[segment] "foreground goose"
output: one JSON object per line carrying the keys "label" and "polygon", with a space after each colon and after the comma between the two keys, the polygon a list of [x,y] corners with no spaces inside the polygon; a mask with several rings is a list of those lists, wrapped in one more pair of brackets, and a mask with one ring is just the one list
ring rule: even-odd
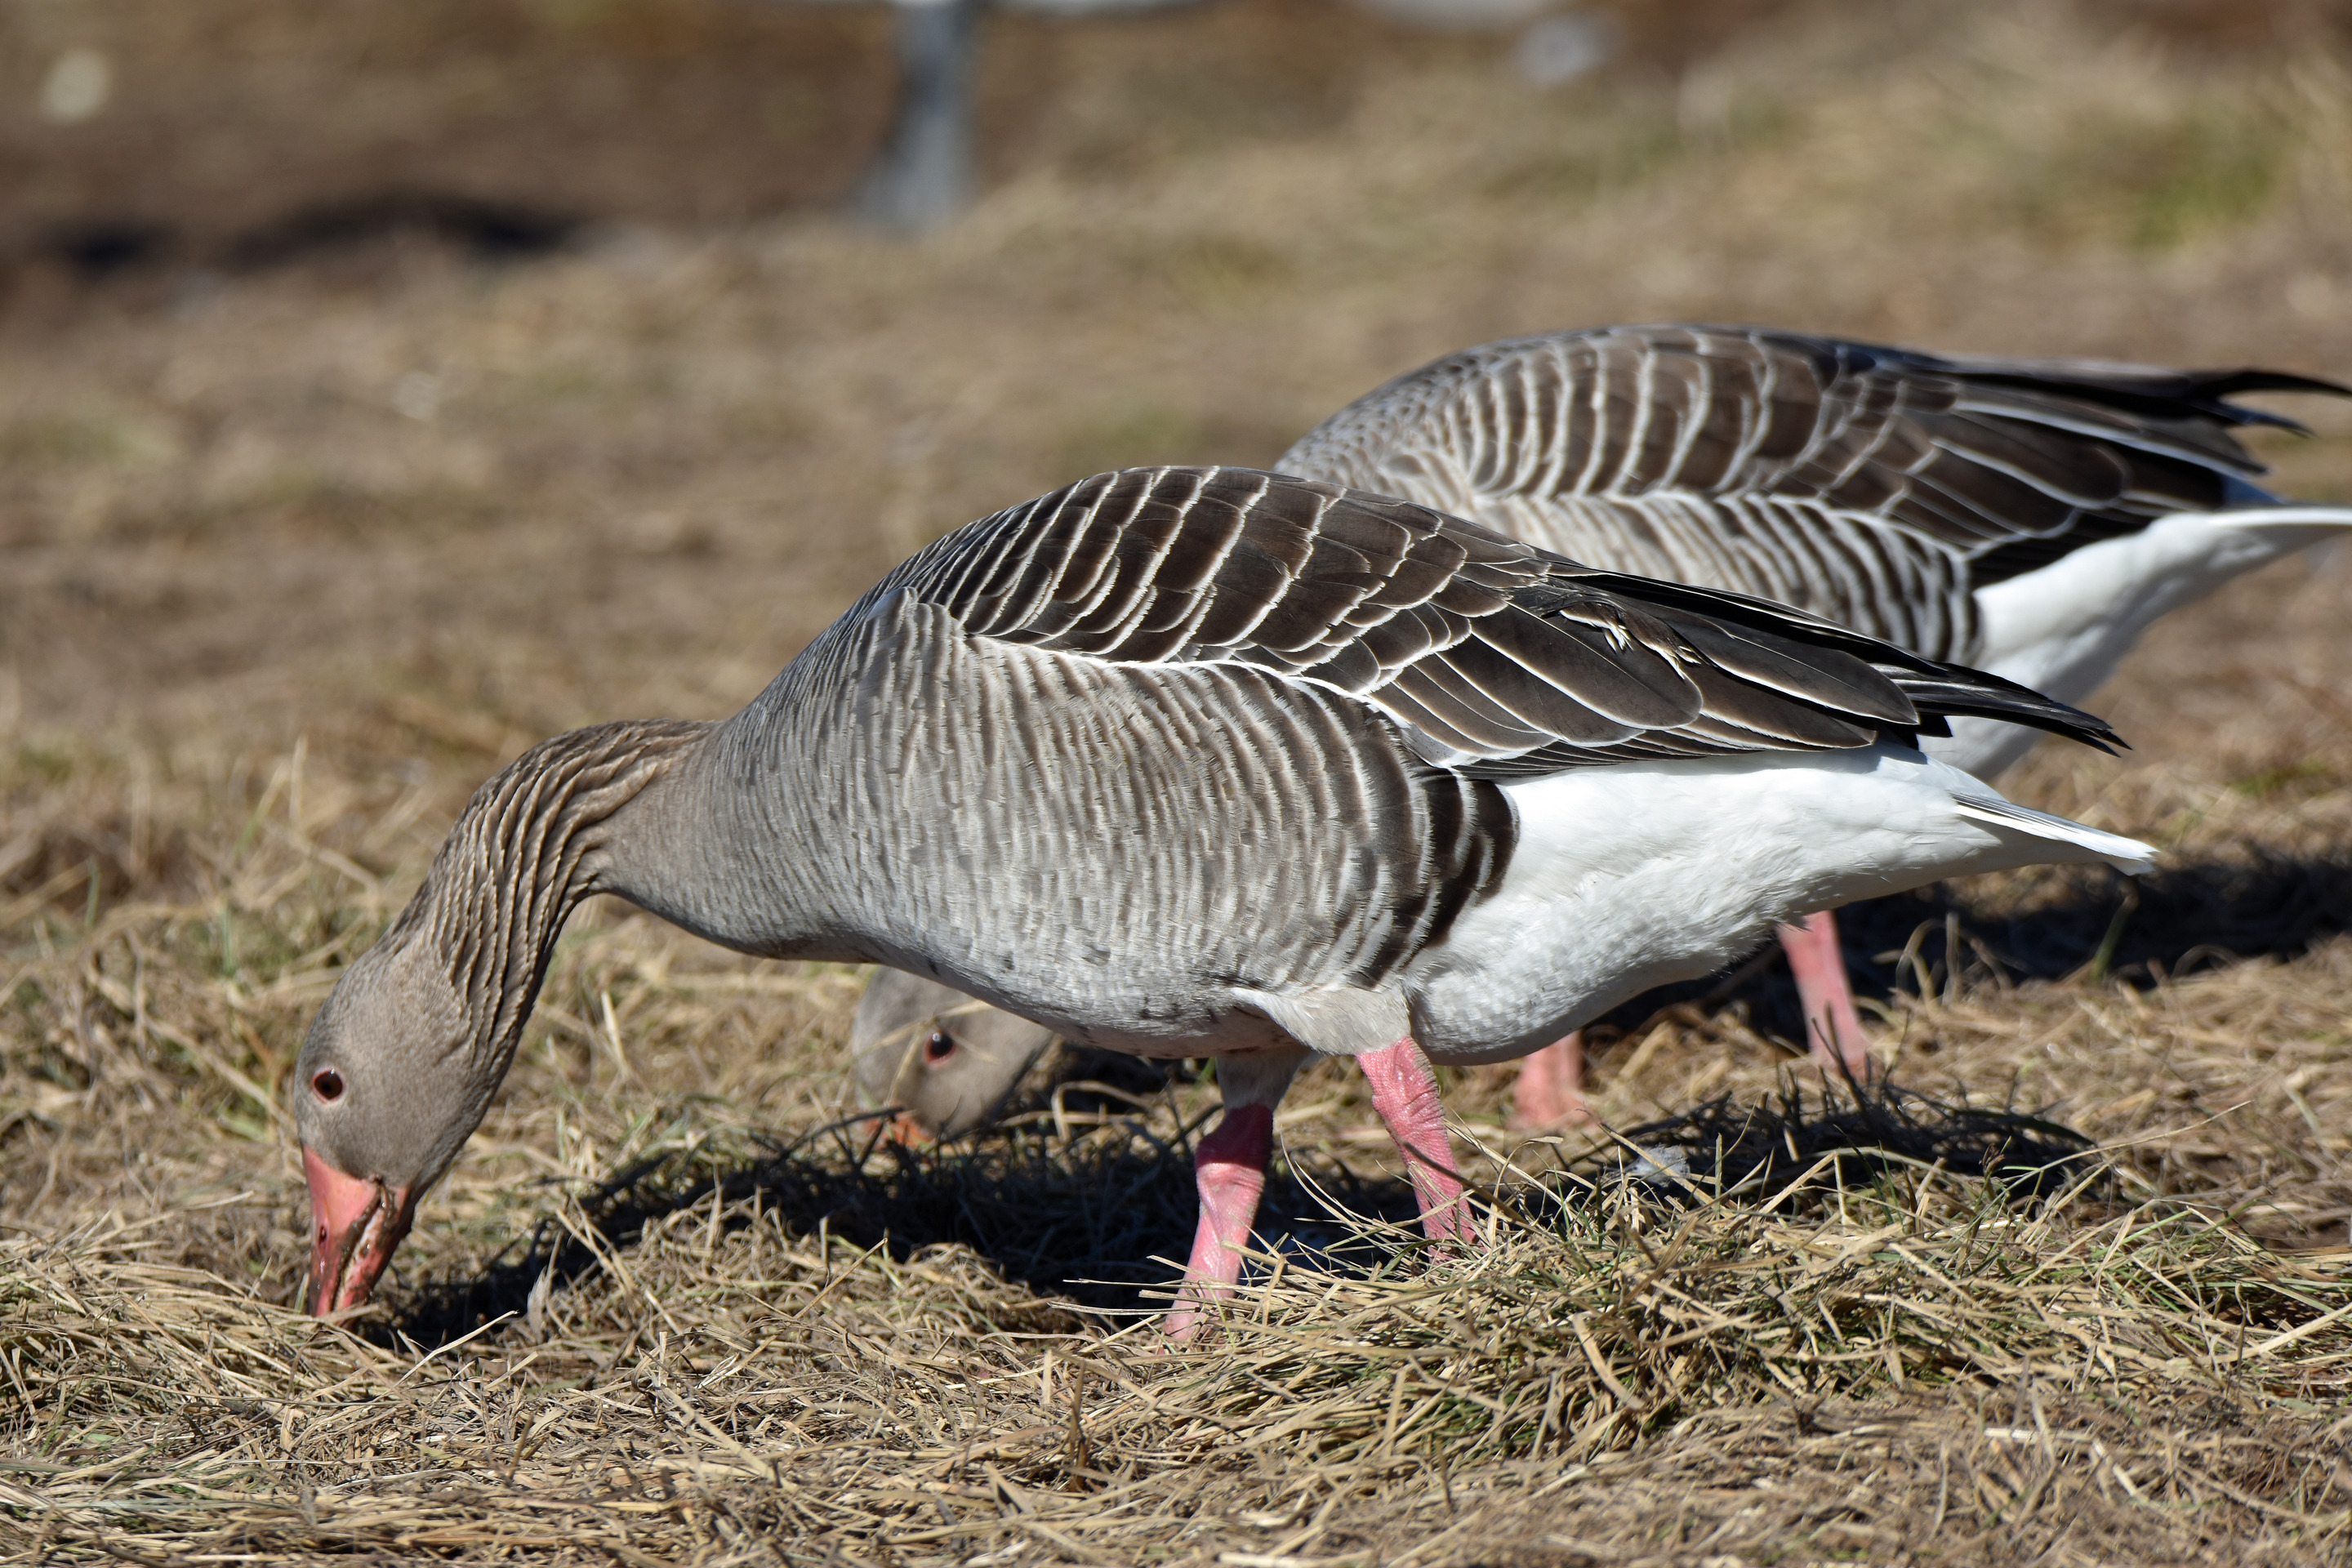
{"label": "foreground goose", "polygon": [[[1276,469],[1418,501],[1591,565],[1749,594],[1794,605],[1932,658],[1975,665],[2072,702],[2105,680],[2147,625],[2244,572],[2352,528],[2352,509],[2284,503],[2251,482],[2263,471],[2231,433],[2244,425],[2299,426],[2228,401],[2241,392],[2344,393],[2333,384],[2267,370],[2183,371],[2114,364],[1945,356],[1765,330],[1667,325],[1612,327],[1510,340],[1458,353],[1398,378],[1331,417],[1288,449]],[[1813,1047],[1826,1063],[1867,1079],[1873,1070],[1831,917],[1820,912],[1782,930]],[[1527,1059],[1517,1099],[1522,1123],[1558,1126],[1585,1120],[1580,1043],[1572,1037]],[[1928,752],[1984,778],[2019,759],[2035,736],[2010,723],[1964,717]],[[918,1077],[898,1086],[919,1115],[941,1091]],[[973,1096],[975,1066],[960,1064],[958,1095]]]}
{"label": "foreground goose", "polygon": [[1953,715],[2008,720],[2101,743],[2105,725],[2032,692],[1755,599],[1591,569],[1408,502],[1245,469],[1153,468],[1101,475],[958,530],[893,571],[730,721],[607,723],[546,741],[484,785],[461,816],[410,906],[337,983],[299,1053],[295,1101],[313,1205],[315,1309],[361,1303],[507,1072],[559,930],[580,899],[608,892],[747,954],[881,963],[932,977],[1081,1042],[1151,1057],[1217,1056],[1225,1116],[1197,1151],[1202,1215],[1190,1262],[1194,1303],[1234,1281],[1269,1158],[1273,1107],[1310,1054],[1357,1057],[1410,1171],[1432,1237],[1458,1230],[1460,1193],[1428,1063],[1505,1060],[1540,1047],[1637,990],[1715,969],[1798,913],[1955,875],[2049,861],[2146,868],[2148,847],[2021,807],[1913,746]]}

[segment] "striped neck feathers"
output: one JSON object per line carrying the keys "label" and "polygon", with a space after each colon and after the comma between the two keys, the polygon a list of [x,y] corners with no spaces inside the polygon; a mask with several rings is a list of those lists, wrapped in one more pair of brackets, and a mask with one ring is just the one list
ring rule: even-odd
{"label": "striped neck feathers", "polygon": [[593,893],[621,890],[605,885],[616,854],[647,829],[643,818],[625,810],[686,761],[714,727],[699,721],[626,721],[569,731],[535,746],[480,788],[460,816],[415,899],[383,942],[423,942],[446,963],[477,1051],[488,1051],[501,1067],[509,1055],[538,994],[556,939],[572,909]]}

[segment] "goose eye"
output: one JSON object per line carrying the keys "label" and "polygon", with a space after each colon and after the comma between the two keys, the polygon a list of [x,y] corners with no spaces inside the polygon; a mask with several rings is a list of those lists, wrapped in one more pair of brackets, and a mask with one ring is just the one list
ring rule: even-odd
{"label": "goose eye", "polygon": [[924,1049],[926,1060],[932,1063],[942,1062],[954,1054],[958,1043],[942,1030],[933,1033],[926,1042]]}
{"label": "goose eye", "polygon": [[344,1089],[344,1085],[340,1074],[331,1069],[323,1069],[314,1076],[311,1086],[316,1096],[322,1101],[331,1102],[340,1099]]}

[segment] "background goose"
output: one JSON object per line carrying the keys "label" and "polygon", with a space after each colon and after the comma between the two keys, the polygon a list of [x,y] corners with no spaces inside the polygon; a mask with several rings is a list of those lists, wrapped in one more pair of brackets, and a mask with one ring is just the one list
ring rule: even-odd
{"label": "background goose", "polygon": [[[2105,681],[2148,625],[2238,574],[2352,527],[2352,509],[2284,503],[2251,482],[2263,471],[2231,433],[2244,425],[2300,426],[2228,401],[2240,392],[2345,392],[2334,384],[2268,370],[2182,371],[2127,365],[1948,356],[1759,329],[1649,324],[1510,339],[1454,353],[1391,381],[1325,421],[1276,460],[1276,469],[1418,501],[1591,565],[1740,592],[1795,605],[1934,658],[1973,664],[2072,702]],[[1866,1079],[1873,1070],[1832,917],[1818,911],[1782,931],[1812,1046],[1823,1060]],[[1523,1124],[1559,1125],[1583,1120],[1580,1044],[1571,1037],[1524,1064],[1517,1109]],[[1928,752],[1987,778],[2021,758],[2036,737],[2012,723],[1963,717]]]}
{"label": "background goose", "polygon": [[313,1203],[315,1309],[363,1301],[429,1188],[478,1122],[509,1065],[558,931],[580,899],[609,892],[740,952],[880,963],[929,975],[1082,1042],[1160,1058],[1217,1055],[1225,1116],[1198,1148],[1202,1216],[1189,1268],[1204,1295],[1234,1280],[1270,1154],[1273,1106],[1311,1053],[1357,1057],[1405,1160],[1433,1237],[1459,1229],[1459,1192],[1428,1063],[1504,1060],[1538,1047],[1641,988],[1715,969],[1792,914],[1965,872],[2059,860],[2145,868],[2148,847],[2020,807],[1912,745],[1958,714],[2011,719],[2100,743],[2105,725],[2022,689],[1745,597],[1584,567],[1408,502],[1251,470],[1155,468],[1101,475],[956,531],[893,571],[730,721],[609,723],[546,741],[484,785],[460,816],[413,901],[322,1005],[297,1063],[296,1112]]}
{"label": "background goose", "polygon": [[1055,1046],[1051,1032],[933,981],[896,970],[877,970],[854,1016],[851,1037],[854,1072],[864,1098],[871,1104],[901,1107],[906,1133],[925,1137],[959,1137],[994,1117],[1023,1079]]}

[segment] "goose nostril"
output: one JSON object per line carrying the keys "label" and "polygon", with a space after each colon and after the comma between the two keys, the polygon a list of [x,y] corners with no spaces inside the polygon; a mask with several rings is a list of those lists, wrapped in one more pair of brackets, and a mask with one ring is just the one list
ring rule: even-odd
{"label": "goose nostril", "polygon": [[344,1091],[344,1084],[340,1075],[331,1069],[324,1069],[314,1076],[311,1086],[318,1098],[323,1101],[331,1102],[339,1099]]}

